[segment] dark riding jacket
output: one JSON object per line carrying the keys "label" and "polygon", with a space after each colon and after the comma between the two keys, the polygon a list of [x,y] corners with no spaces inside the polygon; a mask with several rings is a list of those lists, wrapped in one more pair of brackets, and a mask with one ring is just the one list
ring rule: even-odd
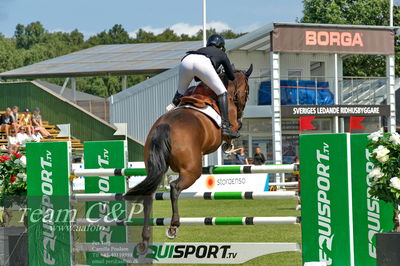
{"label": "dark riding jacket", "polygon": [[211,60],[213,66],[216,71],[222,65],[229,80],[234,80],[235,78],[233,69],[229,59],[226,53],[214,46],[207,46],[209,47],[204,47],[199,49],[195,51],[188,51],[187,54],[198,54],[203,55],[207,57]]}

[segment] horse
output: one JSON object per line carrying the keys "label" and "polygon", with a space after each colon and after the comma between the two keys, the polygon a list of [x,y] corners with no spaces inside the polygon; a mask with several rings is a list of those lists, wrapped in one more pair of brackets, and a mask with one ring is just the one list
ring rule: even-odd
{"label": "horse", "polygon": [[[202,174],[202,156],[216,151],[221,144],[223,140],[228,143],[232,140],[223,139],[220,128],[215,125],[213,121],[204,114],[198,111],[187,108],[177,108],[166,113],[157,120],[152,127],[148,135],[145,143],[144,152],[145,164],[147,172],[147,177],[140,183],[125,193],[124,197],[128,200],[139,196],[143,196],[144,213],[142,237],[142,241],[138,245],[138,252],[145,253],[148,247],[151,232],[149,223],[151,212],[153,196],[169,167],[175,172],[180,174],[178,179],[170,183],[170,196],[172,207],[172,217],[170,226],[167,230],[167,236],[170,238],[175,238],[177,233],[177,229],[180,225],[178,207],[178,198],[182,190],[189,188]],[[248,79],[251,74],[253,69],[251,64],[247,71],[235,71],[235,77],[234,81],[228,81],[226,77],[222,77],[224,83],[227,88],[229,101],[229,118],[233,131],[240,130],[243,113],[249,94],[249,90]]]}

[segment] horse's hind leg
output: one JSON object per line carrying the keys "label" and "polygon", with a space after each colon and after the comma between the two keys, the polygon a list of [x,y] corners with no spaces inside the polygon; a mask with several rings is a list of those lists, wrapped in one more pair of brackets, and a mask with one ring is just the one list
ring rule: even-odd
{"label": "horse's hind leg", "polygon": [[144,203],[143,201],[144,207],[144,220],[142,232],[142,241],[138,246],[138,250],[140,254],[144,254],[146,253],[149,246],[149,242],[151,234],[150,225],[150,220],[152,205],[153,198],[151,194],[150,196],[144,196]]}
{"label": "horse's hind leg", "polygon": [[168,238],[172,239],[176,237],[177,233],[177,229],[180,225],[179,219],[178,204],[178,199],[180,194],[182,190],[178,185],[178,181],[181,177],[180,175],[179,178],[176,180],[170,183],[170,197],[172,208],[172,217],[170,226],[167,230],[166,234]]}
{"label": "horse's hind leg", "polygon": [[201,173],[201,160],[200,161],[200,166],[197,166],[194,171],[181,171],[178,179],[170,183],[170,196],[172,208],[172,217],[170,227],[168,228],[166,233],[167,237],[172,239],[176,237],[177,233],[177,229],[180,225],[180,218],[178,208],[178,199],[181,192],[185,189],[189,187],[200,177]]}

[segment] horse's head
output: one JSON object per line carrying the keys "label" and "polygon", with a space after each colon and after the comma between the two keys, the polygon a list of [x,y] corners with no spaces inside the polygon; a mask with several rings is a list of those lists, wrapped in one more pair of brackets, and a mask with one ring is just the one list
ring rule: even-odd
{"label": "horse's head", "polygon": [[[244,108],[248,99],[249,91],[249,87],[248,80],[253,70],[253,65],[250,65],[247,71],[235,71],[235,81],[229,81],[228,86],[227,85],[229,97],[231,103],[230,106],[234,107],[235,111],[230,107],[229,113],[231,123],[234,130],[239,130],[241,127],[241,122],[243,115]],[[236,122],[235,120],[236,117]]]}

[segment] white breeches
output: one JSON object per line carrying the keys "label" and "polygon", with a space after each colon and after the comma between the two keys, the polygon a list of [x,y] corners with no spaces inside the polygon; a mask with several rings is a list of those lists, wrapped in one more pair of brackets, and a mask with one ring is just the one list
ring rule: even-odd
{"label": "white breeches", "polygon": [[193,54],[189,54],[184,58],[180,64],[179,69],[179,75],[178,92],[183,95],[187,89],[194,77],[196,76],[202,81],[218,95],[223,94],[226,90],[225,86],[216,72],[212,64],[210,59],[203,55]]}

